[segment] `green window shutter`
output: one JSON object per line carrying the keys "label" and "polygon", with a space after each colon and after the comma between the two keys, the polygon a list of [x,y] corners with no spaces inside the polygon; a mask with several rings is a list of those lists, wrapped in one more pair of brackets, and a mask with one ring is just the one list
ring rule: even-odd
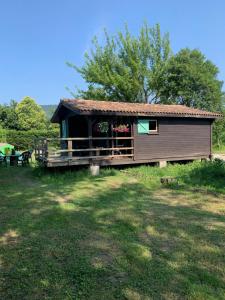
{"label": "green window shutter", "polygon": [[62,120],[62,138],[66,138],[67,136],[67,124],[66,120]]}
{"label": "green window shutter", "polygon": [[138,133],[141,134],[148,134],[149,132],[149,120],[145,119],[140,119],[142,120],[138,120]]}

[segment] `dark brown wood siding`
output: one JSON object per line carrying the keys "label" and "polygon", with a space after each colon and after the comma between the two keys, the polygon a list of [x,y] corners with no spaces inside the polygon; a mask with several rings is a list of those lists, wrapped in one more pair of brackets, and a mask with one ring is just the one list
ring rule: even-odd
{"label": "dark brown wood siding", "polygon": [[179,157],[183,157],[208,156],[210,155],[211,139],[211,121],[206,119],[178,118],[158,118],[158,134],[153,135],[143,134],[138,134],[137,129],[137,118],[134,125],[134,134],[135,138],[134,142],[135,152],[135,160],[142,160],[151,159],[149,160]]}

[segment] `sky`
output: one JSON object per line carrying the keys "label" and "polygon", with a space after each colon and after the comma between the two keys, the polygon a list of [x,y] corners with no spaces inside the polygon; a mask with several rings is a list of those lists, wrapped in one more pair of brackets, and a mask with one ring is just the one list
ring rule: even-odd
{"label": "sky", "polygon": [[219,79],[225,81],[225,0],[219,0],[140,0],[97,0],[93,1],[81,0],[0,0],[0,103],[7,103],[12,99],[19,101],[26,96],[32,97],[40,104],[57,104],[61,98],[67,98],[71,96],[66,87],[74,91],[76,86],[80,88],[85,88],[85,83],[80,75],[66,65],[67,61],[80,66],[84,63],[84,53],[90,49],[93,36],[97,35],[101,41],[103,36],[102,32],[105,27],[111,35],[123,28],[126,22],[132,34],[136,35],[145,20],[151,26],[159,22],[162,32],[169,32],[172,49],[174,53],[185,47],[196,48],[202,51],[206,57],[216,64],[220,70]]}

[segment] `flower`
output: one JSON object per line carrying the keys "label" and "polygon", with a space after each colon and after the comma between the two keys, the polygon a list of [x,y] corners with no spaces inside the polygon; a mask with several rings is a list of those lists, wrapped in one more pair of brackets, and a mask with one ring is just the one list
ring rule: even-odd
{"label": "flower", "polygon": [[118,126],[113,128],[114,133],[115,132],[119,132],[117,133],[122,132],[120,133],[125,132],[130,132],[129,124],[124,125],[126,124],[122,124],[118,125]]}

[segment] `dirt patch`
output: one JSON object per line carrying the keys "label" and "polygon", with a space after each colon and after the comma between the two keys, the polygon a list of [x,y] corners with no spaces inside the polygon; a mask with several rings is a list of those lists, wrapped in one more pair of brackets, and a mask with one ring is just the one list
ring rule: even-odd
{"label": "dirt patch", "polygon": [[9,231],[5,233],[1,238],[0,236],[0,244],[6,245],[13,244],[17,243],[18,241],[18,237],[19,237],[18,233],[14,230],[9,230]]}

